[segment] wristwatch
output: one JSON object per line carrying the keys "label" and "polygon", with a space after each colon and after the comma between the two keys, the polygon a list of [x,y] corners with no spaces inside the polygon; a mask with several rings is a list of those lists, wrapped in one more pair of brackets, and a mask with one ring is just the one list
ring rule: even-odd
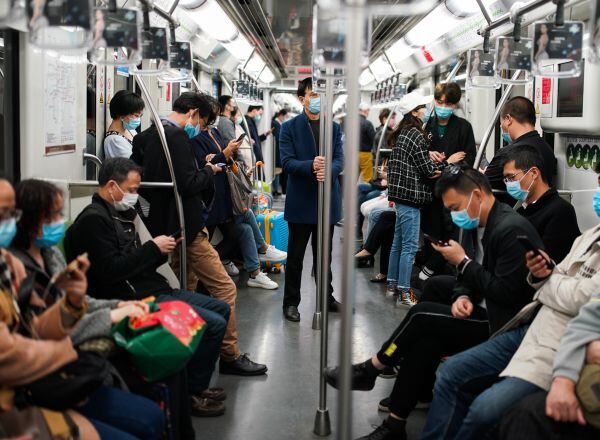
{"label": "wristwatch", "polygon": [[461,262],[456,266],[458,272],[459,272],[462,274],[464,270],[468,263],[472,261],[468,256],[465,256]]}

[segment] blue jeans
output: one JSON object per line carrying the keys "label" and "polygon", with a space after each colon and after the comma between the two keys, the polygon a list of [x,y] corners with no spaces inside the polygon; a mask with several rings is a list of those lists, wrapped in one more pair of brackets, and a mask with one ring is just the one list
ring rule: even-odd
{"label": "blue jeans", "polygon": [[159,406],[147,398],[112,387],[102,387],[91,395],[85,404],[74,409],[87,417],[98,432],[102,439],[131,440],[139,439],[152,440],[161,438],[165,423],[164,416]]}
{"label": "blue jeans", "polygon": [[187,366],[188,378],[188,388],[190,394],[198,394],[207,389],[219,355],[222,342],[230,315],[230,308],[227,303],[199,293],[181,290],[174,290],[169,294],[161,295],[157,298],[157,302],[179,300],[188,303],[206,322],[206,329],[199,345]]}
{"label": "blue jeans", "polygon": [[499,422],[504,412],[526,395],[539,391],[539,387],[521,379],[510,377],[499,379],[498,375],[505,369],[524,338],[528,326],[521,326],[456,355],[444,363],[438,371],[434,389],[434,396],[421,439],[458,439],[463,440],[481,438]]}
{"label": "blue jeans", "polygon": [[382,212],[388,211],[392,211],[394,209],[390,208],[376,208],[372,210],[371,210],[368,216],[367,234],[367,238],[368,237],[376,223],[377,223]]}
{"label": "blue jeans", "polygon": [[375,198],[379,196],[382,191],[374,186],[370,183],[358,183],[358,214],[357,229],[357,233],[361,234],[364,221],[364,217],[360,210],[362,203]]}
{"label": "blue jeans", "polygon": [[260,267],[260,263],[258,255],[258,250],[265,245],[265,241],[261,233],[252,210],[248,210],[245,214],[234,217],[234,229],[238,237],[238,241],[244,262],[244,269],[250,273],[255,271]]}
{"label": "blue jeans", "polygon": [[398,289],[405,292],[410,289],[410,283],[412,267],[419,243],[420,211],[418,208],[396,203],[395,207],[396,211],[396,218],[394,238],[390,253],[388,275],[387,279],[389,283],[396,283]]}

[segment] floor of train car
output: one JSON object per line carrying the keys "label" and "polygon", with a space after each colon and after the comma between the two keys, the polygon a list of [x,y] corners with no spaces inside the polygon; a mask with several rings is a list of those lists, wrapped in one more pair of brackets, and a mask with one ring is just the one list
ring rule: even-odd
{"label": "floor of train car", "polygon": [[[318,398],[318,371],[320,359],[320,332],[311,329],[315,300],[315,285],[311,273],[311,252],[309,244],[305,258],[302,282],[301,323],[294,323],[284,320],[282,312],[284,273],[271,276],[280,286],[276,292],[246,287],[247,274],[243,272],[235,281],[238,286],[237,317],[241,350],[251,352],[251,359],[267,364],[269,369],[267,376],[248,378],[224,375],[218,376],[214,385],[224,387],[228,393],[226,415],[215,418],[193,418],[198,439],[213,440],[247,439],[276,440],[293,438],[300,440],[326,438],[317,436],[312,433]],[[369,282],[373,269],[357,269],[356,312],[354,316],[353,351],[353,362],[362,361],[375,352],[395,328],[405,314],[404,310],[394,308],[392,300],[384,296],[384,285]],[[353,437],[357,438],[370,432],[387,415],[377,410],[378,401],[391,393],[394,380],[379,378],[372,392],[353,392]],[[338,314],[330,314],[329,343],[329,366],[337,365],[341,321]],[[341,228],[336,228],[333,243],[333,272],[335,295],[340,300],[341,248]],[[407,427],[409,438],[418,438],[427,413],[416,409],[410,416]],[[337,391],[328,386],[328,405],[332,428],[331,440],[335,438],[337,411]],[[276,204],[275,208],[282,209],[282,205]]]}

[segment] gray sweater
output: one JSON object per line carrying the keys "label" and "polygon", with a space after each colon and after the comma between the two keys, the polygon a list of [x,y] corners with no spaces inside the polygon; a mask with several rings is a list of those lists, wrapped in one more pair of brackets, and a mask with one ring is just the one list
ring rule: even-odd
{"label": "gray sweater", "polygon": [[582,307],[578,315],[571,320],[568,325],[555,358],[553,369],[553,377],[565,377],[577,382],[585,362],[586,350],[586,346],[591,342],[600,338],[600,292],[596,292],[590,299],[589,302]]}
{"label": "gray sweater", "polygon": [[217,125],[217,129],[221,135],[226,146],[232,140],[236,139],[235,132],[235,125],[233,121],[229,118],[225,116],[219,116]]}

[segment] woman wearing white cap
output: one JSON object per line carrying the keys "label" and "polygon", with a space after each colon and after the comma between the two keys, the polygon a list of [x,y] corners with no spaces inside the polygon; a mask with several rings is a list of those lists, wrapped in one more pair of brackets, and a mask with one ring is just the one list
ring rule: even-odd
{"label": "woman wearing white cap", "polygon": [[[437,178],[447,163],[435,163],[430,159],[428,145],[422,126],[427,104],[432,100],[414,91],[401,98],[398,113],[402,115],[402,120],[390,137],[391,157],[388,164],[388,198],[395,203],[396,221],[394,238],[390,253],[386,296],[398,295],[396,306],[403,307],[410,307],[416,303],[410,284],[411,273],[414,260],[419,244],[420,208],[430,203],[432,199],[432,189],[429,179]],[[452,163],[455,158],[451,157],[448,161]]]}

